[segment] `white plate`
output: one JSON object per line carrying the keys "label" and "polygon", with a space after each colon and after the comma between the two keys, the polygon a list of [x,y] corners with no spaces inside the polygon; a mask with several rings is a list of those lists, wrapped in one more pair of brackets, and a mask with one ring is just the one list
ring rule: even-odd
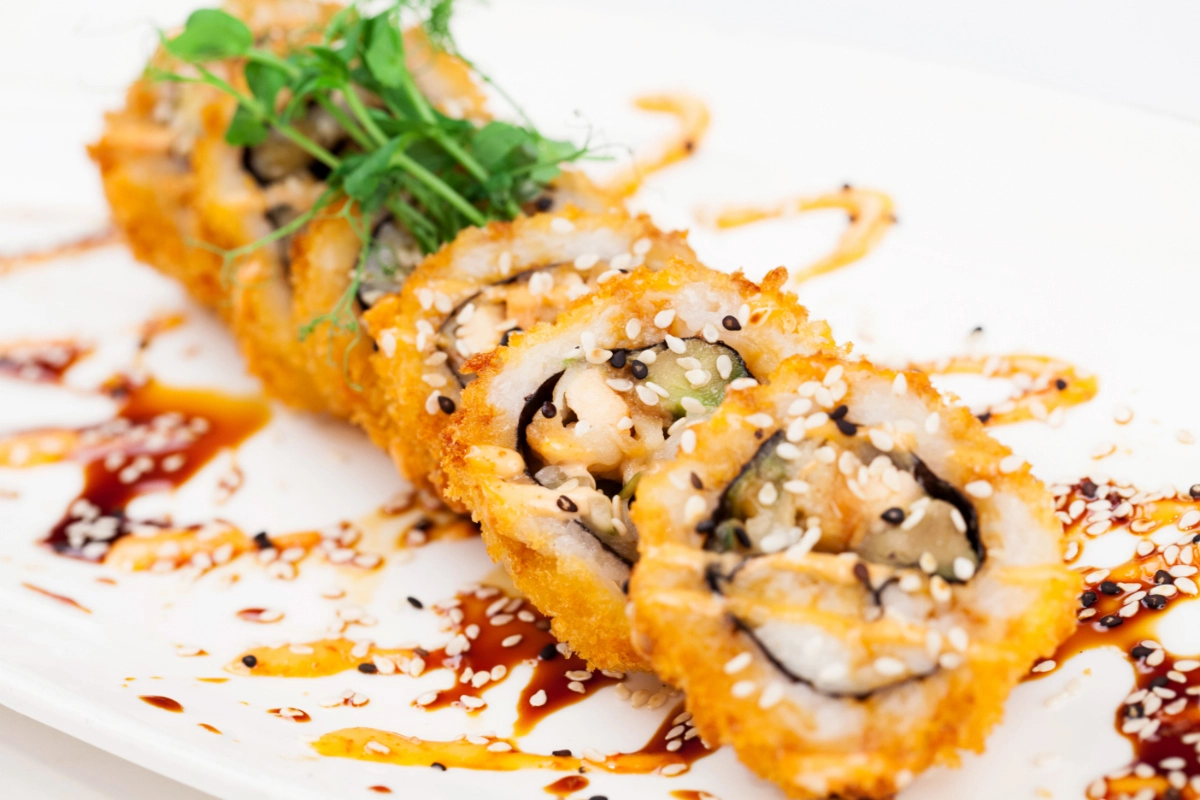
{"label": "white plate", "polygon": [[[1200,481],[1197,451],[1176,441],[1177,428],[1200,428],[1194,405],[1195,298],[1200,296],[1200,249],[1192,233],[1200,216],[1200,131],[1187,124],[965,73],[774,36],[770,30],[732,33],[665,18],[630,19],[536,3],[501,2],[462,13],[460,42],[552,132],[582,133],[589,125],[607,140],[647,146],[670,125],[630,110],[628,101],[641,91],[679,88],[699,93],[713,106],[712,134],[691,162],[655,177],[638,200],[663,224],[693,226],[693,208],[741,200],[767,201],[853,182],[891,192],[901,220],[878,251],[860,264],[802,287],[802,299],[842,337],[881,359],[925,359],[963,351],[967,332],[982,324],[991,352],[1048,352],[1101,375],[1101,395],[1069,413],[1061,429],[1032,423],[996,430],[1048,479],[1077,478],[1098,467],[1089,455],[1100,440],[1121,445],[1102,469],[1145,486]],[[312,562],[292,584],[269,580],[249,562],[224,567],[243,576],[234,588],[220,590],[217,573],[191,584],[171,575],[128,575],[51,556],[35,544],[81,484],[78,470],[70,466],[0,472],[0,487],[20,493],[0,503],[0,702],[103,748],[220,797],[354,797],[378,783],[419,798],[529,798],[558,775],[541,772],[436,772],[317,757],[301,737],[351,725],[370,725],[434,739],[481,731],[508,733],[521,674],[490,692],[483,717],[411,709],[410,699],[446,679],[438,672],[414,681],[348,673],[323,680],[236,679],[218,686],[195,681],[260,639],[319,639],[335,608],[315,592],[336,579],[383,620],[369,635],[380,642],[436,636],[432,622],[402,601],[409,594],[433,601],[492,571],[478,541],[431,544],[406,563],[391,558],[381,577],[355,581]],[[131,2],[79,13],[54,61],[25,85],[0,91],[8,118],[0,160],[0,252],[12,252],[91,228],[105,213],[94,174],[79,152],[150,45],[144,11]],[[99,342],[116,363],[127,353],[139,323],[159,312],[185,308],[189,322],[155,341],[146,363],[166,383],[252,390],[228,336],[211,317],[189,305],[174,285],[111,248],[0,277],[0,342],[26,337],[80,336]],[[984,755],[920,777],[904,798],[1030,796],[1036,789],[1076,798],[1093,778],[1126,762],[1131,748],[1111,729],[1112,713],[1131,683],[1129,669],[1116,654],[1092,651],[1046,679],[1018,687]],[[227,505],[213,507],[214,486],[229,463],[220,457],[174,496],[147,500],[183,519],[227,518],[249,529],[293,530],[354,518],[385,501],[398,484],[389,464],[359,434],[340,424],[276,409],[270,425],[239,450],[245,485]],[[779,263],[799,268],[830,245],[843,221],[831,212],[719,234],[695,228],[692,241],[708,263],[757,275]],[[529,749],[636,749],[659,723],[663,711],[633,710],[606,691],[545,721],[523,743]],[[678,778],[596,775],[581,796],[664,797],[674,789],[703,789],[725,799],[779,797],[723,749]],[[0,383],[0,429],[103,418],[107,404],[56,389]],[[66,13],[66,3],[32,14],[4,63],[35,58],[38,43]],[[268,632],[233,620],[232,611],[250,605],[282,608],[288,617]],[[366,708],[319,709],[315,700],[350,686],[371,695]],[[22,588],[22,581],[65,593],[94,611],[88,616]],[[303,707],[315,719],[302,727],[263,713],[280,704]],[[171,695],[187,710],[172,716],[136,700],[139,694]],[[1118,401],[1138,412],[1132,425],[1117,428],[1110,415]],[[177,658],[175,644],[198,644],[214,655],[200,659]],[[1053,709],[1045,702],[1075,678],[1081,689]],[[1165,643],[1186,651],[1183,625],[1169,625]],[[84,363],[72,381],[103,377],[101,365]],[[222,729],[219,738],[197,727],[202,721]]]}

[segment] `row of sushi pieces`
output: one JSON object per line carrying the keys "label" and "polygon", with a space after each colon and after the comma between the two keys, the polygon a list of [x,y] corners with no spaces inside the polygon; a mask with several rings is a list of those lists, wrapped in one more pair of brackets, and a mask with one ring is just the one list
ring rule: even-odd
{"label": "row of sushi pieces", "polygon": [[[340,327],[300,340],[297,327],[341,298],[363,245],[347,215],[321,217],[277,245],[248,252],[232,281],[221,280],[222,260],[192,238],[236,249],[280,225],[320,191],[322,172],[284,140],[236,149],[222,135],[234,107],[204,86],[140,82],[94,149],[116,219],[139,258],[180,281],[228,320],[251,366],[270,392],[291,404],[352,419],[389,453],[408,478],[478,520],[489,554],[552,622],[554,633],[598,669],[652,670],[682,690],[705,742],[731,745],[748,766],[800,798],[890,796],[932,763],[955,763],[959,749],[979,750],[1013,686],[1073,629],[1077,578],[1062,565],[1062,531],[1049,496],[1021,459],[989,437],[967,409],[946,403],[920,372],[885,370],[851,354],[783,288],[788,274],[776,269],[760,284],[702,266],[680,233],[663,233],[577,173],[566,172],[520,218],[464,231],[424,259],[401,223],[383,213],[364,221],[375,231],[352,312],[368,339]],[[466,119],[485,117],[484,104],[462,64],[412,35],[406,52],[427,96]],[[243,8],[243,16],[261,36],[311,26],[325,10],[305,3],[267,3]],[[309,129],[334,145],[338,130],[314,110]]]}

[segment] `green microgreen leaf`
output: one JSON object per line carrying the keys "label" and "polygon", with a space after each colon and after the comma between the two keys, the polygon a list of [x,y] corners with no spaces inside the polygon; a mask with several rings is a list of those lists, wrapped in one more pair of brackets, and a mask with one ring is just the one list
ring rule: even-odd
{"label": "green microgreen leaf", "polygon": [[195,63],[225,59],[243,55],[253,46],[253,34],[245,23],[224,11],[216,9],[199,9],[190,15],[182,32],[177,36],[164,42],[169,53],[186,62]]}
{"label": "green microgreen leaf", "polygon": [[367,45],[363,53],[363,59],[371,74],[382,86],[395,89],[401,87],[409,75],[404,60],[404,48],[400,30],[391,20],[389,14],[385,13],[371,19],[367,24]]}
{"label": "green microgreen leaf", "polygon": [[262,104],[263,108],[274,110],[276,103],[276,99],[279,93],[289,82],[290,76],[282,67],[259,61],[250,61],[245,68],[245,78],[252,95]]}
{"label": "green microgreen leaf", "polygon": [[225,139],[230,145],[253,147],[265,141],[269,134],[269,128],[249,109],[243,105],[239,105],[225,133]]}

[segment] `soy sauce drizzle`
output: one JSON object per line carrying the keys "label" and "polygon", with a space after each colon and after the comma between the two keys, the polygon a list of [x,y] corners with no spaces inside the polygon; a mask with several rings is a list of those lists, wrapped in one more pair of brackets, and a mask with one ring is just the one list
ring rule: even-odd
{"label": "soy sauce drizzle", "polygon": [[60,459],[84,462],[85,487],[47,537],[44,543],[61,555],[95,561],[101,560],[117,540],[130,534],[137,523],[127,517],[126,508],[135,497],[180,486],[220,452],[237,445],[267,423],[270,408],[260,399],[235,397],[212,391],[168,387],[152,380],[140,385],[115,384],[111,394],[122,402],[114,420],[80,429],[59,431],[67,445]]}
{"label": "soy sauce drizzle", "polygon": [[91,347],[71,341],[48,341],[9,345],[0,349],[0,375],[14,379],[29,382],[59,384],[68,370],[84,357],[92,352]]}
{"label": "soy sauce drizzle", "polygon": [[[517,736],[529,731],[544,717],[624,678],[621,673],[591,672],[584,661],[555,640],[549,629],[549,620],[519,598],[511,597],[495,587],[483,586],[458,593],[453,600],[433,605],[433,610],[445,619],[449,642],[440,648],[429,650],[414,646],[388,648],[341,639],[315,640],[297,648],[293,645],[254,648],[236,657],[225,668],[235,674],[260,677],[321,677],[354,670],[381,677],[396,675],[419,676],[431,669],[449,669],[457,678],[452,687],[423,694],[413,700],[416,706],[431,710],[453,706],[475,713],[487,705],[483,695],[488,687],[506,680],[516,666],[528,663],[534,674],[518,700],[518,718],[514,728]],[[253,658],[254,667],[246,666],[246,657]]]}
{"label": "soy sauce drizzle", "polygon": [[1079,541],[1120,528],[1144,537],[1170,524],[1182,529],[1180,535],[1159,544],[1143,537],[1130,561],[1109,569],[1085,569],[1076,632],[1062,644],[1054,657],[1034,666],[1031,680],[1053,671],[1066,660],[1086,650],[1117,646],[1133,667],[1135,687],[1114,714],[1115,728],[1134,746],[1133,762],[1096,780],[1088,787],[1088,798],[1115,800],[1122,798],[1194,798],[1200,794],[1200,656],[1170,654],[1156,639],[1155,626],[1165,608],[1198,595],[1196,561],[1200,561],[1200,501],[1183,492],[1141,492],[1130,486],[1103,484],[1086,478],[1073,486],[1054,487],[1056,502],[1070,541],[1068,556],[1079,551]]}

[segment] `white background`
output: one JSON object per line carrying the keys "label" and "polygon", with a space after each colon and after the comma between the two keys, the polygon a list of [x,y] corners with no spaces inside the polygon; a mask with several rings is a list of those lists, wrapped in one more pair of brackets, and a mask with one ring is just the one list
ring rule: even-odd
{"label": "white background", "polygon": [[[633,20],[639,12],[716,19],[722,26],[751,29],[764,24],[812,39],[844,43],[1059,88],[1098,99],[1200,121],[1200,52],[1194,34],[1200,29],[1200,5],[1186,0],[1141,0],[1015,0],[988,4],[943,0],[809,0],[805,2],[701,0],[606,0],[605,7],[627,11]],[[6,797],[87,800],[166,798],[190,800],[207,796],[137,767],[0,706],[0,794]],[[19,3],[9,0],[0,7],[0,26],[9,36],[0,57],[0,86],[49,85],[67,77],[54,71],[54,33],[64,25],[102,28],[115,5],[135,11],[120,16],[145,19],[142,41],[150,42],[150,22],[172,23],[180,19],[188,3],[128,0],[96,6],[84,19],[62,19],[55,3]],[[115,67],[132,75],[142,55],[133,53],[95,54],[107,66],[100,73],[109,76]],[[63,157],[56,142],[38,137],[22,157],[29,164]],[[96,197],[64,198],[60,204],[94,210]],[[619,57],[618,53],[603,55],[603,42],[593,42],[598,57]],[[590,5],[576,0],[559,0],[563,4]],[[6,125],[20,125],[20,120],[6,119]]]}

